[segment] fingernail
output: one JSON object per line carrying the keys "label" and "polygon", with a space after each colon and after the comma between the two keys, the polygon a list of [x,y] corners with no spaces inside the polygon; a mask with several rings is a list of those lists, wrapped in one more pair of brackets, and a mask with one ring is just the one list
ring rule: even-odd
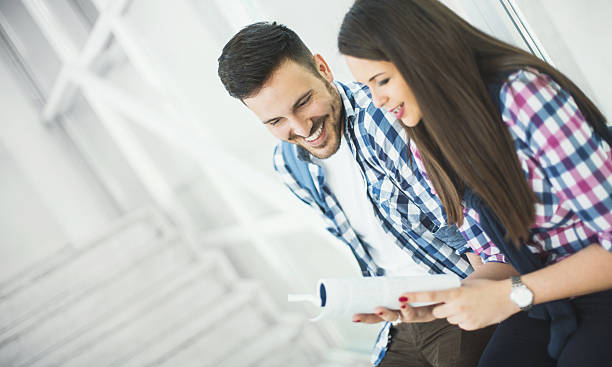
{"label": "fingernail", "polygon": [[401,309],[405,309],[406,307],[405,303],[404,305],[403,303],[400,307]]}
{"label": "fingernail", "polygon": [[404,296],[403,296],[399,298],[399,302],[404,302],[408,301],[408,298]]}
{"label": "fingernail", "polygon": [[358,319],[359,320],[353,320],[353,322],[358,323],[362,321]]}
{"label": "fingernail", "polygon": [[378,312],[378,315],[381,316],[383,315],[383,312]]}

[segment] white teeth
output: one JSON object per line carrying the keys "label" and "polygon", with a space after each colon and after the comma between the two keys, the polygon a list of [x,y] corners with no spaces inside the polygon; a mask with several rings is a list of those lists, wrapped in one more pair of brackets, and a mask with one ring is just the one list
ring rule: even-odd
{"label": "white teeth", "polygon": [[391,112],[395,113],[400,111],[399,110],[403,107],[404,103],[402,102],[401,104],[396,107],[396,108],[391,111]]}
{"label": "white teeth", "polygon": [[315,140],[320,136],[323,129],[323,124],[321,124],[321,126],[310,136],[304,139],[308,142],[311,142]]}

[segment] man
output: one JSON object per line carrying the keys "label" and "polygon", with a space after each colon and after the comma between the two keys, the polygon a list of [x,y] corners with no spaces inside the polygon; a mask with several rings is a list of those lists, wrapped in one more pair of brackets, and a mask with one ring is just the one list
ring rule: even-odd
{"label": "man", "polygon": [[[252,110],[272,134],[282,141],[274,151],[274,167],[291,191],[304,202],[320,211],[330,232],[348,245],[355,257],[364,276],[393,276],[444,273],[454,273],[464,278],[469,275],[487,277],[505,276],[509,272],[508,265],[498,263],[504,260],[494,247],[485,247],[484,264],[473,254],[467,254],[469,248],[455,226],[447,226],[442,206],[421,173],[410,162],[410,155],[403,127],[388,111],[376,108],[366,87],[355,83],[346,85],[333,81],[331,70],[321,55],[312,54],[295,33],[282,25],[262,22],[253,24],[240,31],[225,46],[219,60],[219,76],[228,92]],[[395,310],[378,308],[371,314],[354,315],[353,321],[367,323],[386,322],[378,338],[372,360],[376,366],[475,366],[491,332],[491,328],[470,332],[463,331],[445,320],[434,320],[429,307],[406,308]],[[468,256],[478,269],[474,274]]]}

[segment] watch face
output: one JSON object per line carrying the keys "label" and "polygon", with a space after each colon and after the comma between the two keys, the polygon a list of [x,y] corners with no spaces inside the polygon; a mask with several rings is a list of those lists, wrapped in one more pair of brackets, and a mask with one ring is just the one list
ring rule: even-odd
{"label": "watch face", "polygon": [[511,300],[515,302],[519,307],[526,307],[531,304],[533,300],[533,296],[532,292],[525,287],[517,287],[511,290]]}

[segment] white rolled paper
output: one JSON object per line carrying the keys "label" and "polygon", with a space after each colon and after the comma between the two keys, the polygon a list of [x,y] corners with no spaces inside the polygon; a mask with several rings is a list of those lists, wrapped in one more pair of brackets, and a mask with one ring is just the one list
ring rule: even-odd
{"label": "white rolled paper", "polygon": [[[380,306],[392,309],[398,309],[399,304],[398,299],[403,293],[411,292],[440,290],[460,287],[460,280],[458,276],[451,274],[431,275],[396,277],[334,278],[321,279],[317,284],[317,296],[307,295],[289,295],[288,300],[292,302],[306,301],[320,308],[322,312],[316,317],[312,321],[342,317],[349,317],[357,313],[372,313],[376,307]],[[427,305],[423,303],[410,303],[415,307]]]}

